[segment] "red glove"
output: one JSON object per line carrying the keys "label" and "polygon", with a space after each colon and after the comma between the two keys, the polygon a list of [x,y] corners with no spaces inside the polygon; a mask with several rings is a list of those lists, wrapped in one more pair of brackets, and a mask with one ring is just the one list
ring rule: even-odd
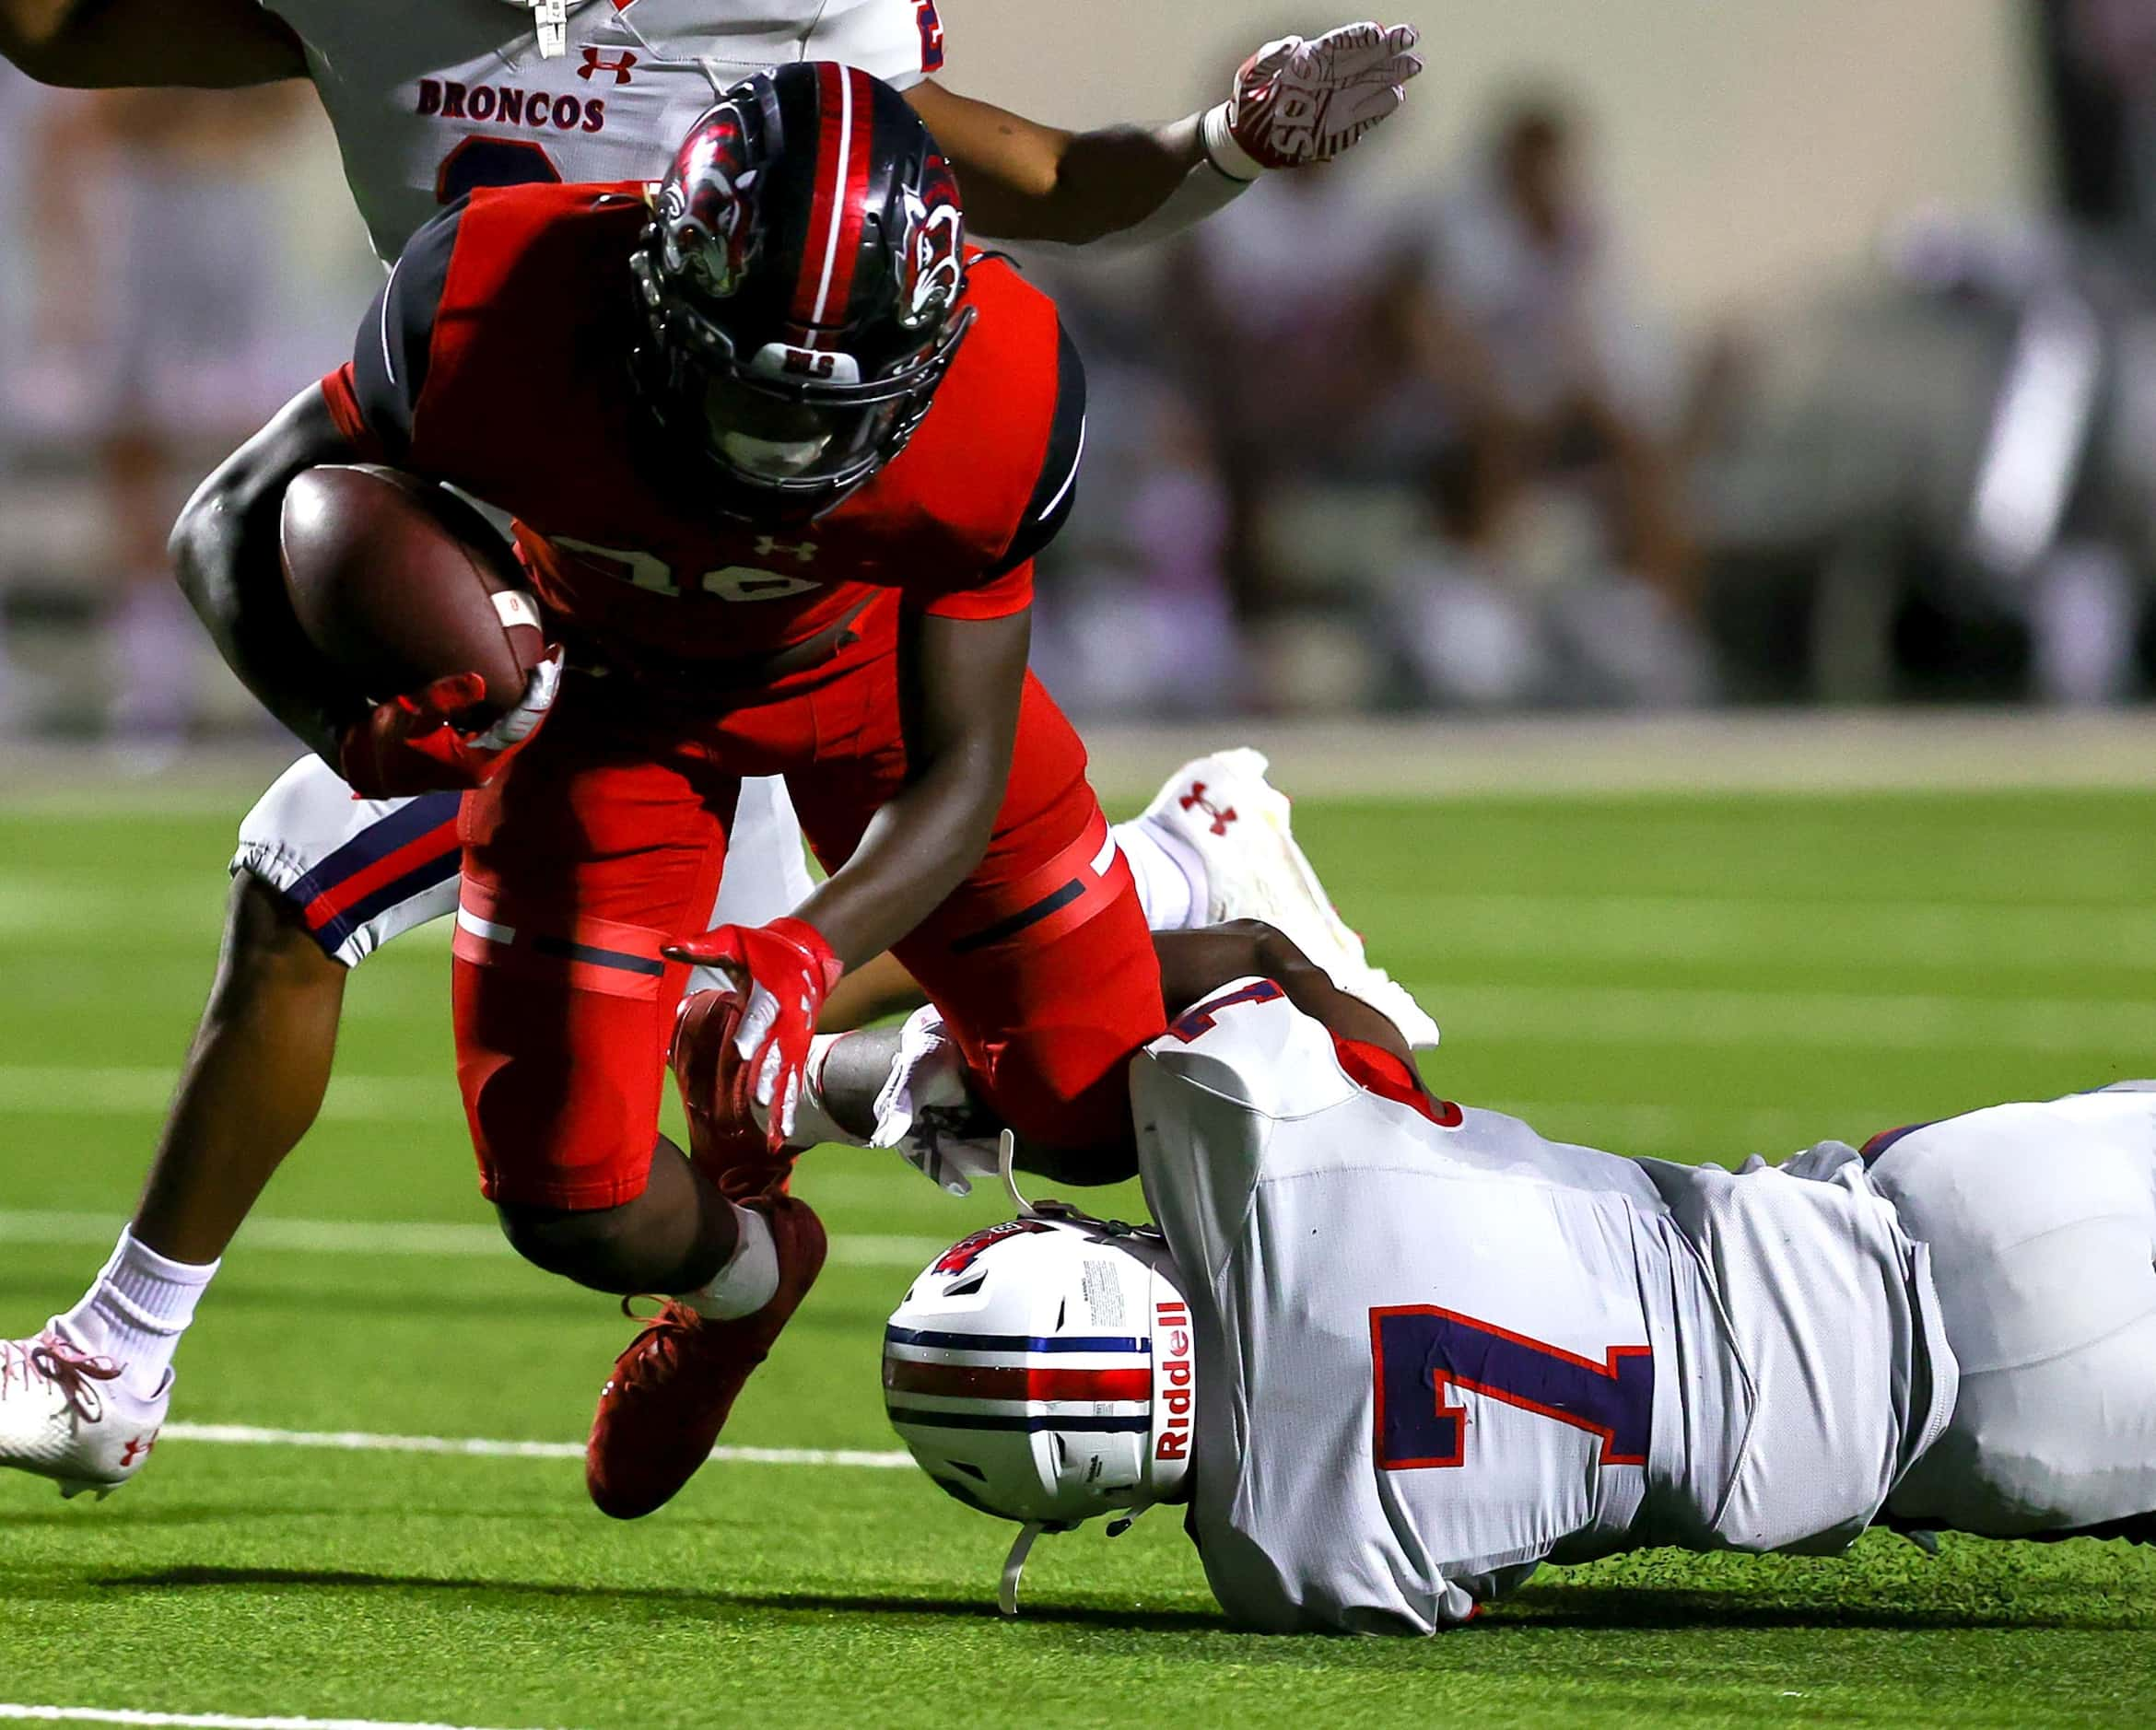
{"label": "red glove", "polygon": [[668,959],[725,970],[744,997],[733,1044],[741,1063],[726,1100],[699,1100],[692,1104],[720,1121],[755,1122],[759,1106],[767,1147],[776,1155],[791,1134],[814,1034],[826,999],[844,971],[843,964],[814,927],[789,916],[759,927],[724,926],[690,941],[664,947]]}
{"label": "red glove", "polygon": [[477,788],[486,784],[538,731],[557,695],[562,668],[562,652],[557,648],[532,668],[520,703],[477,734],[459,731],[451,719],[484,699],[485,683],[478,673],[453,674],[436,680],[420,692],[382,702],[346,730],[339,742],[339,768],[344,778],[361,798],[383,799]]}

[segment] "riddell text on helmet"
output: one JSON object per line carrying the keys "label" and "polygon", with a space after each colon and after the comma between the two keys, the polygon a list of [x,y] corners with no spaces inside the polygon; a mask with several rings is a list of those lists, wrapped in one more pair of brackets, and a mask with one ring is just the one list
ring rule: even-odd
{"label": "riddell text on helmet", "polygon": [[1193,1336],[1187,1309],[1180,1301],[1164,1300],[1156,1303],[1154,1339],[1162,1358],[1156,1366],[1156,1399],[1168,1415],[1155,1444],[1155,1458],[1188,1460],[1191,1430],[1194,1371],[1192,1357]]}

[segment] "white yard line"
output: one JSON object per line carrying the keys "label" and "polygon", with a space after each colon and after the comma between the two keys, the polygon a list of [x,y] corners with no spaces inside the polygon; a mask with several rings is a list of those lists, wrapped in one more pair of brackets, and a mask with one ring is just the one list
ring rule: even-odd
{"label": "white yard line", "polygon": [[[174,1422],[164,1425],[159,1441],[176,1440],[228,1445],[277,1446],[353,1452],[390,1452],[458,1456],[580,1460],[585,1456],[584,1444],[386,1434],[353,1432],[306,1432],[249,1426]],[[912,1466],[912,1456],[900,1450],[766,1448],[722,1445],[712,1450],[710,1461],[724,1464],[822,1467],[891,1469]]]}
{"label": "white yard line", "polygon": [[[159,1067],[89,1067],[0,1065],[0,1112],[80,1116],[162,1115],[170,1101],[178,1071]],[[454,1083],[445,1073],[440,1077],[341,1076],[333,1079],[322,1108],[322,1119],[334,1122],[410,1122],[455,1119],[457,1109]]]}
{"label": "white yard line", "polygon": [[[2068,1053],[2156,1047],[2156,1000],[2093,997],[2005,998],[1936,990],[1921,993],[1789,991],[1763,982],[1759,988],[1664,987],[1623,988],[1454,983],[1410,976],[1404,980],[1458,1040],[1541,1038],[1564,1044],[1700,1043],[1720,1045],[1770,1041],[1815,1048],[1964,1049],[1983,1046]],[[166,1069],[0,1065],[0,1114],[97,1116],[162,1114],[176,1076]],[[451,1122],[457,1110],[447,1078],[346,1074],[332,1081],[322,1116],[332,1122]],[[1643,953],[1642,934],[1605,926],[1601,937],[1607,953]],[[2127,931],[2115,945],[2119,962],[2138,964],[2145,941]],[[1687,951],[1682,921],[1674,918],[1663,928],[1673,953]],[[2092,929],[2078,946],[2084,959],[2094,960],[2104,946]],[[1881,948],[1893,947],[1883,922],[1870,932],[1851,932],[1851,941],[1876,936]],[[1562,937],[1553,936],[1549,953],[1566,953]],[[1471,931],[1472,917],[1451,922]],[[1478,946],[1470,935],[1461,945],[1470,953]]]}
{"label": "white yard line", "polygon": [[248,1716],[216,1713],[184,1713],[121,1709],[0,1703],[0,1721],[64,1724],[85,1724],[199,1730],[471,1730],[471,1727],[393,1721],[282,1715]]}
{"label": "white yard line", "polygon": [[[488,1225],[425,1222],[330,1221],[264,1217],[248,1221],[235,1247],[241,1254],[257,1251],[340,1255],[507,1258],[510,1254],[498,1229]],[[0,1243],[96,1246],[110,1245],[123,1222],[119,1216],[91,1211],[0,1210]],[[917,1270],[952,1241],[947,1235],[842,1234],[834,1235],[829,1258],[838,1264]]]}
{"label": "white yard line", "polygon": [[1984,998],[1931,993],[1854,993],[1705,988],[1492,985],[1426,985],[1409,982],[1461,1047],[1483,1040],[1530,1040],[1560,1046],[1624,1045],[1778,1046],[1810,1049],[1971,1050],[2093,1054],[2156,1048],[2156,1002],[2141,999]]}
{"label": "white yard line", "polygon": [[[240,1249],[334,1255],[427,1256],[456,1258],[507,1256],[508,1248],[498,1231],[486,1225],[420,1222],[342,1222],[257,1217],[243,1226]],[[88,1246],[111,1241],[123,1222],[114,1215],[92,1211],[0,1210],[0,1242]]]}
{"label": "white yard line", "polygon": [[1108,800],[1148,797],[1178,762],[1234,742],[1253,745],[1271,758],[1273,782],[1292,795],[1322,789],[1328,797],[1414,800],[1450,795],[1585,798],[1761,791],[1800,794],[2075,788],[2145,790],[2156,786],[2156,716],[2144,709],[2080,714],[1989,707],[1953,709],[1708,711],[1687,715],[1609,715],[1500,719],[1350,717],[1330,720],[1239,720],[1150,726],[1094,723],[1085,729],[1091,779]]}
{"label": "white yard line", "polygon": [[1699,894],[1480,894],[1400,889],[1358,890],[1351,909],[1357,921],[1394,930],[1388,951],[1426,948],[1433,956],[1575,958],[1649,963],[1681,961],[1743,963],[1756,975],[1790,961],[1862,969],[1875,977],[1882,967],[2021,966],[2115,970],[2156,968],[2156,926],[2148,918],[2148,897],[2130,905],[1977,903],[1944,898],[1916,904],[1879,901],[1794,901],[1774,895]]}

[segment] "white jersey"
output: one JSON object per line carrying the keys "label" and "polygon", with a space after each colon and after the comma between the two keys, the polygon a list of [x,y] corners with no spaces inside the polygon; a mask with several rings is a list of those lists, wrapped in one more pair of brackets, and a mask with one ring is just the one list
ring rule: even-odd
{"label": "white jersey", "polygon": [[475,186],[539,181],[604,181],[658,178],[692,121],[733,82],[767,66],[806,59],[842,60],[903,89],[942,64],[943,28],[932,0],[570,0],[562,53],[544,55],[534,13],[525,5],[497,0],[262,0],[299,35],[342,151],[346,176],[378,255],[391,263],[418,226]]}
{"label": "white jersey", "polygon": [[1229,986],[1180,1020],[1133,1065],[1133,1095],[1146,1197],[1184,1274],[1199,1332],[1201,1373],[1191,1528],[1217,1597],[1239,1624],[1268,1631],[1432,1631],[1524,1580],[1542,1560],[1575,1562],[1631,1547],[1838,1549],[1859,1534],[1951,1409],[1955,1381],[1924,1257],[1864,1180],[1856,1154],[1745,1175],[1631,1159],[1546,1140],[1516,1118],[1436,1103],[1376,1077],[1265,980]]}

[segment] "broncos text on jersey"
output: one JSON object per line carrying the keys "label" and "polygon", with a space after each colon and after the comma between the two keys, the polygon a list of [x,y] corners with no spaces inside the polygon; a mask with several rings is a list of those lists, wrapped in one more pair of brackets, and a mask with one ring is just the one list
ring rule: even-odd
{"label": "broncos text on jersey", "polygon": [[944,29],[934,0],[570,0],[561,53],[545,53],[530,8],[496,0],[262,0],[302,39],[312,76],[337,136],[348,181],[379,256],[388,263],[433,214],[479,186],[655,179],[695,117],[737,79],[770,65],[809,59],[843,61],[903,89],[943,65]]}

